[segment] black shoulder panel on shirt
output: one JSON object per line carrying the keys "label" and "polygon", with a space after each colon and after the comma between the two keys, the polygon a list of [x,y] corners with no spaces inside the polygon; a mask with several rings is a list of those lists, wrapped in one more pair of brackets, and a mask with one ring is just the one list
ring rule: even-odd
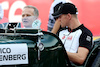
{"label": "black shoulder panel on shirt", "polygon": [[81,29],[82,33],[79,40],[79,46],[84,47],[90,50],[91,50],[92,46],[92,42],[93,40],[92,37],[93,39],[92,35],[93,36],[90,30],[85,27],[84,28],[84,24],[80,29]]}

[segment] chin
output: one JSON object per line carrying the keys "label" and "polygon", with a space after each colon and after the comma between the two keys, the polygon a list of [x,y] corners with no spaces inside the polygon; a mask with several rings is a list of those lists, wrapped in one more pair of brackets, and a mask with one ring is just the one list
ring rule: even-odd
{"label": "chin", "polygon": [[61,25],[62,28],[65,28],[67,26],[63,26]]}

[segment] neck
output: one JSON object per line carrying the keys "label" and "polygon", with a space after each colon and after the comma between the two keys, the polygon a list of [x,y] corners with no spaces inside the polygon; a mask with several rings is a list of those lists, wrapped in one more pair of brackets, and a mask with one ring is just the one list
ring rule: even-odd
{"label": "neck", "polygon": [[71,28],[71,30],[76,28],[80,26],[81,24],[78,19],[72,19],[69,25],[69,28]]}

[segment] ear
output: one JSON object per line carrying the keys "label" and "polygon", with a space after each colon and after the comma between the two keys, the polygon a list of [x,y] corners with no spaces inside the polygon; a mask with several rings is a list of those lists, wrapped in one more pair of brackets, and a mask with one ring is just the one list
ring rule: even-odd
{"label": "ear", "polygon": [[68,15],[68,19],[71,20],[72,16],[69,12],[67,15]]}

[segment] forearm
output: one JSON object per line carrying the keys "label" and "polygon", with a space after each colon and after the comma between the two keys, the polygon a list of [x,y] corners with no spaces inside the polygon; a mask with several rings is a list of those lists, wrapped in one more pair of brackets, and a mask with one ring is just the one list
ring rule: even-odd
{"label": "forearm", "polygon": [[79,65],[83,64],[83,60],[84,61],[80,56],[79,57],[77,53],[73,53],[67,52],[70,62],[71,61],[76,64],[81,64]]}
{"label": "forearm", "polygon": [[80,46],[77,53],[75,53],[67,52],[68,58],[69,56],[70,61],[74,62],[72,63],[81,64],[79,65],[83,64],[89,52],[89,50],[85,48],[81,47]]}
{"label": "forearm", "polygon": [[55,34],[57,33],[60,27],[60,21],[61,20],[57,19],[51,32]]}

